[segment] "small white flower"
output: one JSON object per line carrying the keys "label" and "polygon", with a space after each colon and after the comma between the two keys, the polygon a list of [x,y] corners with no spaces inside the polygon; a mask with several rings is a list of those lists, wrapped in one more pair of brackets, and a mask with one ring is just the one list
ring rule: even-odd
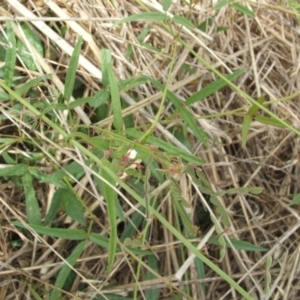
{"label": "small white flower", "polygon": [[129,149],[126,156],[130,159],[135,159],[137,154],[137,151],[133,149]]}

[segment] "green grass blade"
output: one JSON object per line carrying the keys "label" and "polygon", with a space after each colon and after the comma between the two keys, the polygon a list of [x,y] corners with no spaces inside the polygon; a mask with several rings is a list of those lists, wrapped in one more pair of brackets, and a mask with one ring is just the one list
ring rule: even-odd
{"label": "green grass blade", "polygon": [[242,147],[245,147],[247,142],[247,138],[250,127],[252,120],[253,119],[249,116],[247,115],[245,116],[244,117],[242,127]]}
{"label": "green grass blade", "polygon": [[[104,187],[104,195],[103,195],[106,201],[107,205],[107,209],[108,217],[110,225],[110,233],[108,253],[109,257],[108,258],[108,264],[107,271],[109,272],[111,269],[115,259],[115,256],[117,244],[117,214],[116,207],[115,203],[117,198],[117,193],[115,189],[114,188],[116,185],[116,181],[108,174],[106,170],[102,168],[101,172],[102,178],[107,182],[103,181]],[[111,164],[109,164],[108,168],[114,169]]]}
{"label": "green grass blade", "polygon": [[120,94],[117,81],[112,69],[113,68],[109,68],[108,72],[110,87],[111,100],[113,113],[113,123],[114,127],[118,130],[122,129],[123,122],[122,115],[122,109],[121,105]]}
{"label": "green grass blade", "polygon": [[113,113],[113,123],[114,127],[118,130],[122,130],[122,110],[118,83],[114,74],[112,66],[112,61],[111,54],[110,50],[106,49],[102,49],[100,55],[101,55],[102,73],[102,81],[105,86],[109,86],[110,94],[111,98],[111,102]]}
{"label": "green grass blade", "polygon": [[4,78],[5,81],[8,86],[12,86],[15,65],[16,63],[16,40],[14,32],[12,27],[11,22],[7,22],[7,37],[9,45],[9,46],[6,51],[5,58]]}
{"label": "green grass blade", "polygon": [[29,224],[40,225],[41,223],[41,217],[40,208],[39,206],[38,201],[35,195],[35,191],[33,185],[33,181],[32,177],[30,173],[27,173],[22,176],[22,182],[25,195],[26,211],[27,218]]}
{"label": "green grass blade", "polygon": [[59,189],[60,193],[59,192],[60,195],[61,203],[64,208],[66,212],[72,219],[76,221],[80,224],[84,226],[86,226],[86,222],[85,220],[83,208],[80,202],[76,197],[76,196],[72,190],[68,189]]}
{"label": "green grass blade", "polygon": [[28,166],[24,164],[19,164],[17,165],[0,169],[0,177],[5,177],[20,176],[24,175],[28,170]]}
{"label": "green grass blade", "polygon": [[69,102],[73,92],[76,74],[77,72],[78,63],[81,50],[82,42],[82,37],[79,37],[71,57],[69,63],[67,70],[66,78],[65,80],[64,99],[67,102]]}
{"label": "green grass blade", "polygon": [[231,3],[231,6],[237,10],[238,11],[245,15],[250,17],[253,18],[255,17],[255,13],[247,7],[243,5],[242,5],[239,3]]}
{"label": "green grass blade", "polygon": [[[81,229],[73,229],[55,228],[51,228],[43,226],[35,225],[31,225],[30,223],[30,227],[37,233],[41,235],[45,235],[53,237],[65,239],[70,240],[82,240],[86,239],[87,235],[85,231]],[[21,223],[19,222],[12,222],[13,225],[20,228],[27,229],[27,227]]]}
{"label": "green grass blade", "polygon": [[[215,81],[211,83],[207,86],[203,88],[199,91],[195,93],[190,97],[186,100],[185,104],[188,106],[196,102],[202,101],[204,99],[213,94],[219,90],[223,87],[227,85],[227,82],[220,78]],[[225,77],[231,82],[237,78],[243,73],[244,73],[245,69],[241,69],[239,70],[226,76]]]}
{"label": "green grass blade", "polygon": [[123,23],[129,22],[142,21],[140,20],[151,21],[163,21],[167,19],[168,18],[164,13],[158,12],[146,12],[144,13],[136,14],[126,18],[124,18],[115,22],[113,25],[113,27],[114,27]]}
{"label": "green grass blade", "polygon": [[71,271],[71,269],[69,265],[73,266],[74,266],[78,258],[79,258],[83,251],[86,243],[87,242],[83,241],[77,245],[70,256],[66,260],[69,264],[70,265],[64,264],[63,266],[59,272],[54,285],[57,289],[53,289],[50,295],[50,300],[55,300],[60,299],[60,293],[61,293],[58,289],[62,289],[65,283],[67,278],[69,275]]}
{"label": "green grass blade", "polygon": [[29,50],[32,45],[38,52],[43,58],[44,54],[44,50],[43,45],[37,34],[29,27],[25,24],[22,24],[21,27],[22,28],[25,39],[26,39],[25,44],[20,40],[18,38],[17,42],[17,46],[18,52],[19,57],[29,70],[38,71],[35,60],[32,56],[31,51]]}
{"label": "green grass blade", "polygon": [[[199,128],[199,126],[194,119],[194,118],[183,102],[181,102],[175,94],[168,90],[167,93],[167,97],[172,103],[178,111],[180,114],[182,118],[187,125],[193,132],[196,137],[207,147],[208,145],[206,140],[207,136],[207,134]],[[154,79],[149,77],[150,82],[154,84],[161,92],[164,92],[165,88],[163,85]]]}
{"label": "green grass blade", "polygon": [[102,74],[102,84],[107,87],[109,86],[109,78],[108,71],[111,66],[111,52],[107,49],[101,49],[100,53]]}
{"label": "green grass blade", "polygon": [[189,29],[195,28],[194,24],[190,21],[184,17],[182,16],[175,15],[172,20],[173,20],[173,22],[179,25],[181,25]]}
{"label": "green grass blade", "polygon": [[[145,298],[148,299],[154,300],[159,299],[159,297],[160,289],[153,287],[153,289],[146,290],[145,294]],[[148,256],[147,257],[147,264],[155,273],[159,274],[156,257],[154,255],[150,255]],[[156,275],[155,277],[154,274],[147,270],[146,275],[146,280],[156,279]]]}

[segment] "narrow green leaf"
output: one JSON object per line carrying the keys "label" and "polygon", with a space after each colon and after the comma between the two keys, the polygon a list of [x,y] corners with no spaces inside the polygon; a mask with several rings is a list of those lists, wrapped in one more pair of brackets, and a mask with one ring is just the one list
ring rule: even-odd
{"label": "narrow green leaf", "polygon": [[144,76],[140,76],[138,77],[134,77],[124,80],[120,80],[118,84],[119,88],[122,90],[130,90],[148,82],[148,78]]}
{"label": "narrow green leaf", "polygon": [[79,58],[81,50],[83,39],[82,41],[82,37],[79,37],[71,57],[69,63],[67,70],[66,78],[65,80],[64,99],[67,102],[69,102],[73,92],[75,80],[75,76],[76,76]]}
{"label": "narrow green leaf", "polygon": [[262,192],[262,188],[260,187],[243,187],[239,188],[233,188],[222,191],[221,191],[214,193],[217,196],[222,196],[226,194],[231,195],[239,193],[242,194],[250,194],[248,193],[255,194],[260,194]]}
{"label": "narrow green leaf", "polygon": [[[195,93],[190,97],[186,100],[185,104],[188,106],[196,102],[201,101],[219,90],[223,87],[227,85],[227,83],[222,79],[217,79],[217,80],[211,83],[207,86],[203,88],[199,91]],[[232,81],[239,77],[243,72],[244,74],[245,69],[241,69],[231,74],[225,76],[228,80]]]}
{"label": "narrow green leaf", "polygon": [[7,101],[11,99],[9,95],[10,94],[5,93],[7,92],[0,91],[0,103],[3,102]]}
{"label": "narrow green leaf", "polygon": [[218,2],[213,8],[214,10],[218,10],[224,7],[229,4],[232,0],[222,0]]}
{"label": "narrow green leaf", "polygon": [[114,27],[123,23],[138,21],[160,21],[164,21],[169,18],[163,13],[159,12],[146,12],[144,13],[136,14],[126,18],[124,18],[115,22],[113,25],[113,27]]}
{"label": "narrow green leaf", "polygon": [[[155,288],[155,286],[153,286],[153,288],[145,291],[145,299],[149,299],[154,300],[159,299],[160,290],[159,288]],[[150,268],[157,273],[159,273],[159,270],[157,264],[157,260],[155,256],[154,255],[151,255],[147,256],[147,264],[149,268]],[[156,276],[149,271],[147,269],[146,276],[146,280],[156,279]]]}
{"label": "narrow green leaf", "polygon": [[221,219],[221,223],[225,226],[230,226],[230,220],[228,216],[226,211],[219,200],[218,200],[217,196],[213,195],[211,195],[210,200],[212,204],[214,204],[216,208],[216,212],[220,215]]}
{"label": "narrow green leaf", "polygon": [[66,176],[68,177],[72,176],[76,179],[80,179],[85,173],[84,168],[77,162],[72,162],[72,163],[63,168],[58,170],[53,173],[46,176],[42,179],[42,182],[51,183],[56,185],[56,181],[57,182],[62,179]]}
{"label": "narrow green leaf", "polygon": [[121,130],[123,125],[122,110],[120,96],[118,85],[117,81],[113,72],[112,68],[109,68],[108,71],[109,80],[110,88],[111,99],[113,114],[113,123],[114,127],[118,130]]}
{"label": "narrow green leaf", "polygon": [[17,176],[21,176],[25,174],[28,170],[28,166],[24,164],[19,164],[17,165],[0,169],[0,177],[6,177]]}
{"label": "narrow green leaf", "polygon": [[33,180],[31,174],[28,172],[22,176],[22,181],[25,197],[26,207],[26,211],[27,219],[29,224],[40,225],[41,223],[41,216],[38,201],[35,195],[35,191],[33,185]]}
{"label": "narrow green leaf", "polygon": [[[198,138],[201,143],[207,147],[207,143],[206,139],[208,135],[203,131],[199,128],[199,126],[194,119],[190,112],[187,108],[183,102],[181,102],[175,94],[168,90],[167,93],[167,97],[172,103],[180,114],[183,119],[189,128],[193,131],[194,135]],[[150,82],[156,86],[160,91],[164,92],[165,88],[163,85],[154,79],[150,77],[148,77]]]}
{"label": "narrow green leaf", "polygon": [[[252,243],[245,241],[234,239],[230,239],[231,244],[225,239],[227,248],[233,248],[237,250],[251,251],[256,252],[263,252],[267,251],[267,249],[259,246],[253,245]],[[209,240],[209,243],[215,245],[220,245],[218,241],[217,242],[217,237],[216,235],[212,235]],[[231,245],[232,243],[232,246]]]}
{"label": "narrow green leaf", "polygon": [[285,128],[285,127],[282,123],[271,117],[260,116],[256,116],[255,119],[257,121],[263,124],[269,125],[280,128]]}
{"label": "narrow green leaf", "polygon": [[52,198],[50,207],[43,224],[45,226],[49,225],[54,219],[59,211],[60,208],[62,204],[61,202],[62,197],[59,194],[62,189],[63,188],[59,188],[54,194]]}
{"label": "narrow green leaf", "polygon": [[295,195],[294,196],[292,200],[289,205],[291,206],[297,204],[299,204],[300,202],[300,193]]}
{"label": "narrow green leaf", "polygon": [[101,49],[100,54],[101,63],[102,75],[102,84],[107,87],[109,86],[109,78],[108,71],[111,66],[112,62],[111,56],[111,52],[107,49]]}
{"label": "narrow green leaf", "polygon": [[[75,194],[69,189],[61,189],[60,188],[56,193],[55,197],[60,197],[61,203],[64,208],[66,212],[71,218],[79,223],[84,226],[86,226],[86,222],[85,220],[83,208],[79,200],[77,199]],[[59,195],[56,195],[58,191],[60,191]]]}
{"label": "narrow green leaf", "polygon": [[[109,94],[107,90],[103,89],[102,89],[94,95],[93,100],[88,103],[94,108],[97,108],[104,104],[109,98],[110,95]],[[103,72],[102,74],[103,78],[104,78]]]}
{"label": "narrow green leaf", "polygon": [[72,102],[68,104],[68,109],[73,109],[79,106],[83,105],[87,103],[91,103],[94,99],[94,97],[86,97],[82,98],[79,98]]}
{"label": "narrow green leaf", "polygon": [[247,115],[245,116],[244,117],[242,127],[242,147],[245,147],[247,142],[247,138],[250,127],[252,120],[253,119],[249,116]]}
{"label": "narrow green leaf", "polygon": [[173,22],[179,25],[181,25],[189,29],[191,29],[195,27],[193,23],[184,17],[183,16],[175,15],[172,20],[173,20]]}
{"label": "narrow green leaf", "polygon": [[[82,240],[86,239],[87,234],[84,230],[80,229],[73,229],[55,228],[51,228],[43,226],[35,225],[31,225],[30,223],[30,226],[36,233],[53,237],[60,238],[68,240]],[[11,222],[14,226],[26,229],[26,226],[19,222]]]}
{"label": "narrow green leaf", "polygon": [[95,233],[91,233],[89,236],[89,240],[101,247],[107,249],[108,249],[109,245],[109,239],[106,237],[102,235]]}
{"label": "narrow green leaf", "polygon": [[[52,291],[50,295],[50,300],[58,300],[60,295],[60,291],[57,289],[62,289],[71,271],[71,269],[68,264],[64,264],[62,268],[60,270],[56,279],[54,286],[55,287]],[[74,266],[78,258],[79,258],[83,251],[86,243],[87,242],[83,241],[77,245],[70,256],[68,257],[66,261],[72,266]]]}
{"label": "narrow green leaf", "polygon": [[169,9],[172,3],[172,0],[162,0],[162,7],[165,12],[167,12]]}
{"label": "narrow green leaf", "polygon": [[[259,109],[259,108],[256,104],[255,102],[254,104],[252,104],[248,111],[247,115],[252,116],[254,116]],[[263,97],[259,97],[256,101],[257,103],[262,105],[265,101],[265,98]]]}
{"label": "narrow green leaf", "polygon": [[[17,40],[17,42],[18,54],[20,58],[29,70],[38,71],[38,69],[35,63],[35,61],[32,57],[31,52],[27,47],[25,44],[23,44],[21,40]],[[43,45],[41,41],[38,37],[38,36],[31,28],[24,24],[22,24],[21,27],[28,43],[35,48],[42,57],[44,56],[44,52]]]}
{"label": "narrow green leaf", "polygon": [[245,15],[250,16],[248,17],[254,18],[255,16],[254,12],[245,6],[238,3],[233,3],[235,2],[231,3],[231,6],[235,8],[238,11]]}
{"label": "narrow green leaf", "polygon": [[52,74],[45,74],[45,75],[37,77],[34,78],[30,80],[18,87],[15,91],[17,94],[21,95],[25,94],[29,91],[34,87],[35,87],[46,78],[48,78],[52,76]]}
{"label": "narrow green leaf", "polygon": [[[109,257],[108,258],[108,264],[107,271],[109,272],[111,269],[114,263],[117,244],[117,217],[116,208],[115,204],[117,196],[117,193],[113,187],[115,187],[116,183],[106,171],[102,168],[101,172],[101,176],[107,181],[107,183],[103,181],[104,187],[104,195],[103,195],[106,201],[107,205],[107,209],[108,217],[110,225],[110,233],[108,253]],[[111,164],[108,166],[112,169],[114,169],[113,165]]]}
{"label": "narrow green leaf", "polygon": [[16,40],[14,32],[12,26],[11,22],[7,22],[7,35],[9,46],[6,51],[5,59],[4,78],[4,79],[6,83],[10,88],[12,86],[13,78],[15,68],[16,60],[16,51],[17,53],[16,46]]}

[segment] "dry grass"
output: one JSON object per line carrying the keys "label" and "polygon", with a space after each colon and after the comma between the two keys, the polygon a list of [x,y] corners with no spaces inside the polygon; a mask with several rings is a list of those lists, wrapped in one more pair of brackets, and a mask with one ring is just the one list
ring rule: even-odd
{"label": "dry grass", "polygon": [[[222,200],[232,223],[225,234],[232,238],[243,240],[267,248],[267,252],[228,251],[219,266],[256,299],[263,295],[266,287],[265,274],[266,257],[272,257],[271,276],[271,299],[300,299],[299,284],[299,236],[300,218],[297,206],[288,206],[293,195],[299,193],[299,138],[288,129],[275,127],[254,121],[249,132],[246,147],[241,147],[242,115],[250,107],[250,103],[231,89],[227,86],[202,101],[193,104],[191,111],[201,127],[211,138],[207,149],[189,133],[193,153],[204,160],[203,170],[214,190],[258,186],[264,188],[261,195],[225,195]],[[100,48],[108,48],[113,52],[115,73],[120,80],[145,73],[164,83],[169,82],[171,90],[181,99],[186,99],[198,90],[215,80],[216,76],[182,45],[174,43],[174,38],[164,27],[152,22],[132,22],[110,29],[115,20],[147,10],[159,10],[159,2],[109,1],[27,1],[23,3],[27,11],[15,0],[8,0],[1,6],[2,16],[24,17],[48,47],[45,58],[36,56],[42,72],[55,74],[51,79],[53,88],[62,91],[66,65],[78,35],[82,35],[85,42],[82,53],[87,61],[80,60],[78,72],[85,84],[84,96],[92,95],[99,90],[101,73],[98,69]],[[213,20],[204,36],[200,30],[179,30],[179,26],[170,25],[191,48],[223,74],[245,67],[246,71],[235,84],[254,99],[263,96],[269,101],[268,109],[299,130],[299,101],[300,79],[299,68],[300,46],[300,30],[296,19],[288,5],[273,3],[247,3],[255,13],[255,19],[244,16],[229,6],[218,11],[212,10],[211,1],[201,1],[190,6],[179,2],[173,4],[170,11],[174,15],[182,15],[199,24],[212,16]],[[91,299],[95,291],[103,293],[119,293],[130,298],[136,286],[140,292],[155,287],[161,287],[160,299],[173,299],[174,295],[188,292],[182,288],[188,285],[193,299],[243,299],[224,280],[208,269],[204,279],[198,279],[192,265],[187,271],[188,277],[177,281],[174,276],[184,262],[178,250],[180,246],[171,234],[154,219],[152,226],[153,247],[159,259],[159,270],[155,280],[136,279],[137,264],[129,257],[120,253],[110,274],[106,275],[107,251],[89,243],[75,266],[76,274],[71,290],[65,293],[63,299]],[[1,185],[0,278],[0,299],[33,299],[29,286],[29,281],[36,292],[40,289],[51,290],[54,276],[74,245],[72,241],[22,235],[10,224],[11,220],[26,220],[24,198],[11,181]],[[123,116],[133,115],[136,127],[147,126],[153,122],[162,94],[148,85],[143,85],[135,89],[135,100],[124,92],[121,96],[129,105],[123,112]],[[107,220],[99,206],[100,195],[96,200],[87,190],[94,190],[90,178],[82,178],[78,192],[90,208],[99,218],[94,224],[93,231],[104,232]],[[182,121],[177,114],[171,115],[167,106],[154,133],[158,137],[185,148],[167,129],[175,126],[182,127]],[[183,175],[180,182],[182,195],[191,202],[190,215],[196,218],[200,200],[188,177]],[[36,187],[44,216],[53,193],[53,187],[45,184]],[[66,26],[65,41],[52,35],[46,16],[58,17],[57,26]],[[162,54],[142,46],[136,38],[148,25],[151,29],[142,42],[164,50]],[[92,123],[90,110],[78,107],[76,111],[79,121],[87,125]],[[1,135],[16,134],[16,126],[9,121],[1,123]],[[61,164],[79,155],[71,149],[61,149]],[[163,200],[166,219],[172,220],[170,199],[167,194]],[[109,129],[113,119],[109,117],[94,125]],[[218,257],[216,249],[203,247],[201,251],[211,257]],[[63,214],[57,222],[75,229],[78,224],[68,222]],[[200,220],[194,220],[201,232],[205,232],[210,224],[205,224]],[[18,238],[23,240],[23,245],[19,250],[10,243]],[[174,55],[176,59],[171,77],[167,78]],[[84,292],[77,294],[78,284],[84,280]],[[130,61],[125,57],[130,45],[133,52]],[[7,149],[9,153],[27,151],[21,148]],[[199,287],[202,281],[206,284],[205,296]],[[22,73],[30,77],[37,76],[22,68]],[[190,75],[183,64],[196,71]],[[225,31],[218,31],[219,26],[226,27]],[[34,18],[39,18],[39,23],[33,23]],[[128,217],[133,212],[128,206]]]}

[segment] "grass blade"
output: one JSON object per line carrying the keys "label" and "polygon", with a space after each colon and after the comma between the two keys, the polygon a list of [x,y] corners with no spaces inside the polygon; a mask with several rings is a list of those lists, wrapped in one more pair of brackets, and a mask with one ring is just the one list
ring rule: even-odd
{"label": "grass blade", "polygon": [[[101,173],[102,177],[107,181],[102,183],[104,184],[104,188],[103,186],[104,192],[104,197],[107,203],[107,209],[108,217],[110,225],[110,233],[108,253],[109,253],[107,271],[109,272],[111,269],[115,259],[115,256],[117,244],[117,214],[115,202],[116,202],[117,194],[116,190],[112,187],[115,187],[116,183],[116,181],[105,171],[107,170],[102,169]],[[110,164],[110,168],[115,169],[111,166]]]}
{"label": "grass blade", "polygon": [[8,86],[12,86],[15,65],[16,63],[16,40],[14,32],[12,27],[11,22],[7,22],[7,37],[9,44],[9,46],[6,51],[5,59],[4,78],[5,81]]}
{"label": "grass blade", "polygon": [[22,182],[24,190],[25,195],[26,209],[26,213],[28,221],[29,224],[40,225],[41,223],[41,219],[40,208],[38,202],[38,201],[35,195],[35,191],[33,185],[33,179],[30,173],[27,172],[27,173],[22,176]]}
{"label": "grass blade", "polygon": [[69,63],[67,70],[67,72],[65,82],[64,99],[67,103],[69,101],[72,95],[74,87],[76,73],[77,71],[78,63],[81,50],[82,42],[82,37],[79,37],[71,57]]}
{"label": "grass blade", "polygon": [[[76,229],[52,228],[47,227],[38,225],[30,225],[31,228],[37,233],[41,235],[45,235],[53,237],[65,239],[70,240],[82,240],[86,239],[87,234],[84,230],[80,229]],[[27,227],[21,223],[19,222],[12,222],[13,225],[20,228],[27,229]]]}
{"label": "grass blade", "polygon": [[[62,268],[60,270],[57,277],[54,285],[57,289],[52,290],[49,300],[55,300],[59,299],[60,294],[60,290],[58,290],[58,289],[62,289],[65,283],[67,278],[71,271],[70,265],[64,264]],[[74,266],[78,258],[79,258],[83,251],[86,243],[87,242],[83,241],[77,245],[70,256],[68,257],[66,261],[72,266]]]}

